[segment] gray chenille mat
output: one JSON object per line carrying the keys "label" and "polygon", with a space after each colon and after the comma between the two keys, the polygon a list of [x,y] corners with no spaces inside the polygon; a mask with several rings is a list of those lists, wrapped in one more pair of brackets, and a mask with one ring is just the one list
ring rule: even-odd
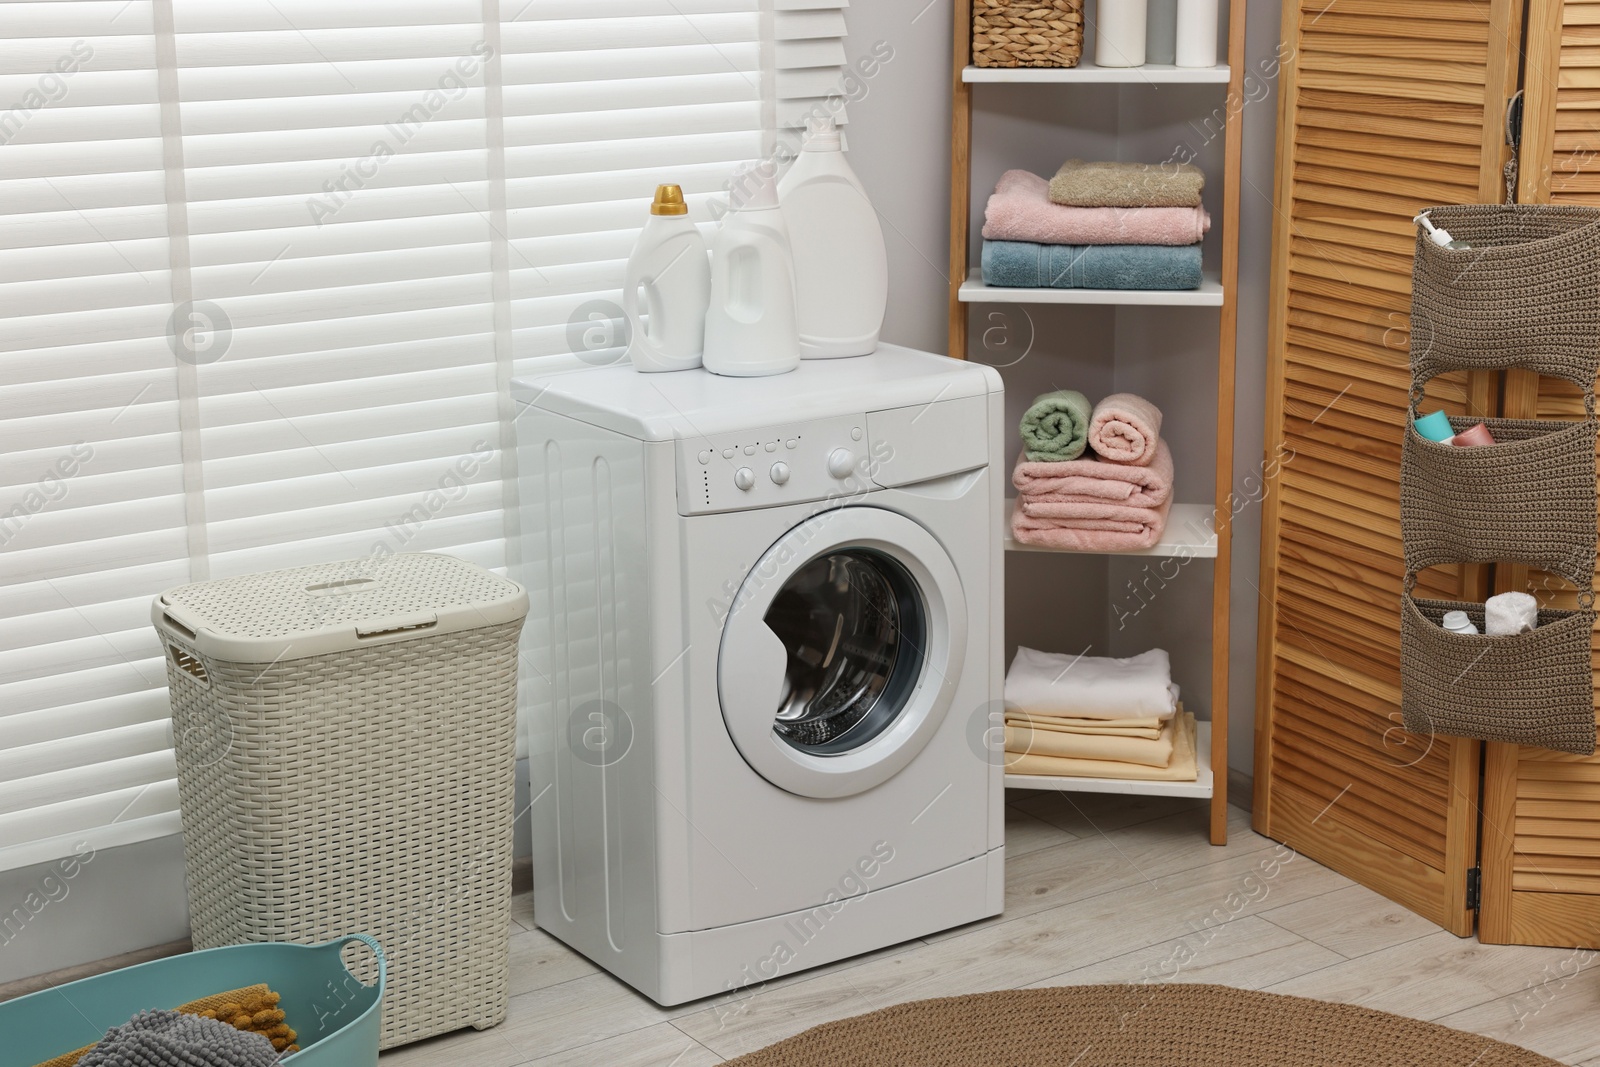
{"label": "gray chenille mat", "polygon": [[278,1054],[266,1036],[241,1030],[216,1020],[169,1011],[147,1011],[108,1031],[103,1039],[79,1061],[79,1067],[273,1067],[278,1061]]}

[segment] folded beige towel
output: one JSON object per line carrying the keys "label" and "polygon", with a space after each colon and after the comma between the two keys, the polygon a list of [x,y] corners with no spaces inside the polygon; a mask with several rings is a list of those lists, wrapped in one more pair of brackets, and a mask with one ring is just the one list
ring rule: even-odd
{"label": "folded beige towel", "polygon": [[1174,735],[1172,759],[1165,769],[1115,761],[1057,757],[1042,755],[1006,755],[1006,773],[1013,774],[1066,777],[1081,777],[1149,781],[1196,781],[1198,777],[1195,722],[1192,715],[1181,712],[1181,722]]}
{"label": "folded beige towel", "polygon": [[1050,757],[1120,762],[1162,769],[1169,767],[1173,757],[1175,716],[1155,739],[1101,734],[1077,733],[1045,729],[1036,730],[1008,719],[1005,725],[1005,747],[1008,765],[1015,757],[1033,755]]}
{"label": "folded beige towel", "polygon": [[1160,736],[1164,721],[1155,717],[1121,720],[1103,720],[1072,718],[1044,715],[1034,715],[1016,708],[1007,708],[1004,714],[1005,722],[1029,729],[1085,734],[1099,734],[1154,739]]}
{"label": "folded beige towel", "polygon": [[1063,164],[1049,184],[1049,198],[1053,203],[1081,207],[1196,207],[1200,205],[1204,179],[1203,171],[1191,164],[1161,163],[1093,162],[1071,159]]}

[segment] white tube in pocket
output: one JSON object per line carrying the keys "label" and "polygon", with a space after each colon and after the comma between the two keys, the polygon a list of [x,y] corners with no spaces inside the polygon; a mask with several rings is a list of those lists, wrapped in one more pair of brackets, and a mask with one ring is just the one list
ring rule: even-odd
{"label": "white tube in pocket", "polygon": [[1145,64],[1147,13],[1147,0],[1099,0],[1095,64],[1102,67],[1137,67]]}
{"label": "white tube in pocket", "polygon": [[1179,67],[1196,68],[1216,66],[1218,59],[1219,18],[1218,0],[1178,0],[1176,31],[1175,65]]}

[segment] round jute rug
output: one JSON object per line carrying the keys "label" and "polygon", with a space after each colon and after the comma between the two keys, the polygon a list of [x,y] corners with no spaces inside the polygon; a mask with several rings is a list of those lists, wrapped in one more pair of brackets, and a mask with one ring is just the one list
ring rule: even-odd
{"label": "round jute rug", "polygon": [[1017,990],[913,1002],[819,1026],[752,1054],[728,1062],[726,1067],[1179,1067],[1550,1067],[1558,1062],[1515,1046],[1433,1024],[1360,1007],[1217,986],[1170,983],[1145,985],[1106,985]]}

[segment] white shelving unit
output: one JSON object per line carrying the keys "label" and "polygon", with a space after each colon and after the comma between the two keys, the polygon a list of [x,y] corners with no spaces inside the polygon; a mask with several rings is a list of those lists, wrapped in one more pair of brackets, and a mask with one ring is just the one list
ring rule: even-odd
{"label": "white shelving unit", "polygon": [[1087,792],[1112,794],[1210,798],[1214,796],[1214,777],[1211,762],[1211,722],[1196,722],[1196,755],[1199,774],[1195,782],[1160,782],[1117,779],[1005,774],[1004,781],[1005,787],[1064,792]]}
{"label": "white shelving unit", "polygon": [[985,284],[981,269],[974,268],[958,290],[958,299],[965,303],[1005,303],[1217,307],[1224,303],[1225,292],[1217,272],[1206,272],[1200,289],[1169,291],[995,287]]}
{"label": "white shelving unit", "polygon": [[[1228,0],[1227,63],[1207,68],[1180,68],[1169,65],[1108,68],[1084,62],[1072,68],[982,68],[971,65],[972,0],[954,0],[951,245],[949,311],[951,356],[966,359],[970,310],[974,304],[1219,308],[1214,502],[1173,504],[1161,542],[1146,551],[1101,554],[1212,559],[1210,721],[1197,723],[1198,780],[1180,783],[1007,774],[1007,787],[1056,791],[1210,798],[1210,840],[1217,845],[1227,842],[1227,721],[1231,555],[1227,522],[1231,516],[1238,255],[1238,227],[1242,141],[1241,109],[1228,101],[1244,99],[1243,65],[1247,0]],[[1015,97],[1017,92],[1070,93],[1073,86],[1116,85],[1134,93],[1174,86],[1185,101],[1192,95],[1195,116],[1207,122],[1206,141],[1218,127],[1225,137],[1222,149],[1221,197],[1212,210],[1219,217],[1221,262],[1205,274],[1199,289],[1183,291],[1140,291],[989,287],[969,246],[973,204],[972,171],[973,96],[980,85],[1012,86],[1008,121],[1029,110]],[[1003,541],[1007,552],[1084,554],[1017,544],[1011,537],[1009,508]],[[1039,98],[1055,105],[1066,97],[1052,95]],[[1200,486],[1184,484],[1192,500]]]}
{"label": "white shelving unit", "polygon": [[967,83],[1067,83],[1092,84],[1226,84],[1232,75],[1227,64],[1204,68],[1182,68],[1171,65],[1149,64],[1136,68],[1096,66],[1092,63],[1083,63],[1073,68],[993,68],[968,65],[962,70],[962,80]]}
{"label": "white shelving unit", "polygon": [[[1162,538],[1152,548],[1099,553],[1103,555],[1162,557],[1179,556],[1214,559],[1218,550],[1212,506],[1204,504],[1175,504],[1171,507]],[[1019,543],[1012,538],[1011,519],[1016,499],[1010,498],[1007,504],[1003,541],[1004,551],[1067,554],[1085,554],[1069,550]]]}

